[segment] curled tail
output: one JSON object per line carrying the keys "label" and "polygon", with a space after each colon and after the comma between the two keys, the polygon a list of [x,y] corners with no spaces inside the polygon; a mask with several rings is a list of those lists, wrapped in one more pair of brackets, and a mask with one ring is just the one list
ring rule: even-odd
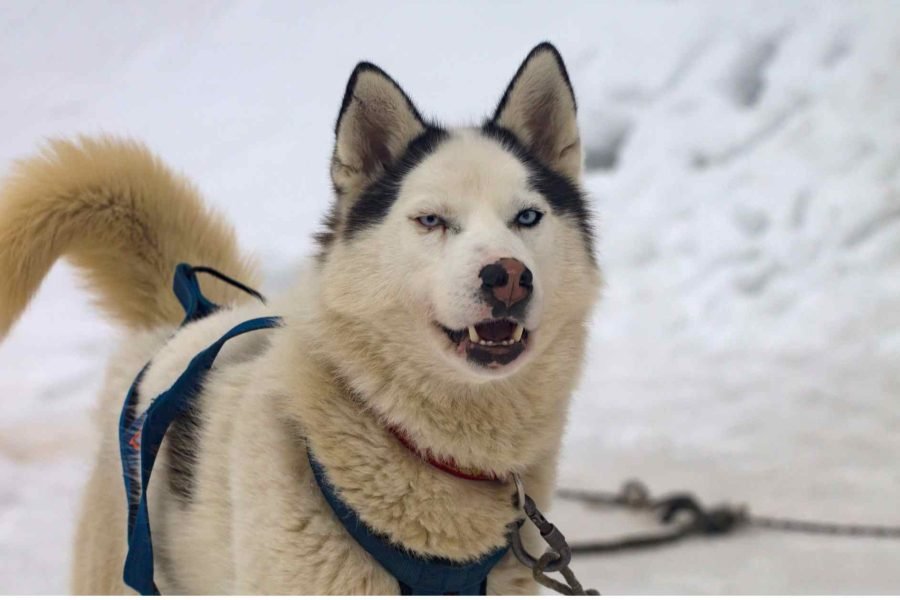
{"label": "curled tail", "polygon": [[[4,337],[26,307],[55,261],[65,255],[85,276],[91,290],[96,292],[99,307],[128,327],[146,328],[165,323],[179,324],[184,314],[171,290],[173,273],[178,262],[210,266],[254,287],[260,283],[253,263],[240,255],[232,228],[219,216],[204,205],[196,189],[183,177],[174,173],[140,143],[121,139],[80,137],[75,141],[51,140],[40,155],[17,162],[0,190],[0,339]],[[244,300],[242,293],[216,279],[204,283],[204,290],[217,304]]]}

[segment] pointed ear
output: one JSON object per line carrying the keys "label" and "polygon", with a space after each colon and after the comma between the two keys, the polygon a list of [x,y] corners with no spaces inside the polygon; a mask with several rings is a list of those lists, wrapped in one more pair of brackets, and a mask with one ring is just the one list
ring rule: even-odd
{"label": "pointed ear", "polygon": [[535,156],[547,166],[575,180],[581,177],[582,165],[581,145],[576,116],[576,101],[562,57],[552,44],[544,42],[533,49],[519,68],[506,90],[494,114],[493,123],[511,131]]}
{"label": "pointed ear", "polygon": [[356,66],[348,83],[336,125],[336,140],[331,169],[332,180],[339,198],[356,196],[383,173],[385,169],[400,157],[410,142],[425,131],[426,127],[415,106],[395,81],[377,66],[363,62]]}

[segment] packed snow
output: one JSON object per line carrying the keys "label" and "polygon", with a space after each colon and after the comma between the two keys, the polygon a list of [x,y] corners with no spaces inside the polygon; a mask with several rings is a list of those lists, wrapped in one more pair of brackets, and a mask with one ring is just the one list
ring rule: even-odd
{"label": "packed snow", "polygon": [[[740,501],[759,514],[900,525],[900,31],[900,4],[893,2],[762,1],[708,2],[546,3],[356,3],[158,2],[3,3],[0,7],[0,175],[47,136],[104,132],[137,136],[199,184],[206,197],[235,223],[242,243],[266,264],[269,292],[284,288],[304,256],[330,200],[327,170],[333,123],[347,76],[357,60],[371,59],[399,80],[422,109],[448,123],[474,123],[491,110],[525,53],[543,38],[555,42],[566,58],[578,97],[590,192],[598,215],[600,259],[607,277],[604,298],[594,317],[583,381],[575,398],[559,474],[562,486],[614,491],[626,478],[641,477],[655,492],[690,489],[706,501]],[[0,593],[65,593],[75,515],[96,438],[89,416],[116,333],[90,306],[71,269],[56,266],[30,309],[0,348]],[[900,593],[900,541],[827,538],[747,530],[715,540],[694,539],[670,548],[575,560],[576,573],[603,593]],[[648,517],[589,509],[561,499],[547,512],[573,541],[606,538],[654,527]]]}

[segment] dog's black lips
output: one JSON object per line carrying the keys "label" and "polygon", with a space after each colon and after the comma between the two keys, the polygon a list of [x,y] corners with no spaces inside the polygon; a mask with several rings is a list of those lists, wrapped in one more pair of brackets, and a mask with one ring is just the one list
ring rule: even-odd
{"label": "dog's black lips", "polygon": [[452,330],[444,326],[440,326],[444,333],[449,337],[451,341],[457,344],[462,341],[467,334],[467,330]]}

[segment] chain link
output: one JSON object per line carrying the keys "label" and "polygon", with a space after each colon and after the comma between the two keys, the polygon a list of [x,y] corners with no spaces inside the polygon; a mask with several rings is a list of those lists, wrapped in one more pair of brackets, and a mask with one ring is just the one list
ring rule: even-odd
{"label": "chain link", "polygon": [[[569,566],[572,555],[570,547],[561,531],[545,518],[532,498],[526,494],[523,482],[518,475],[514,474],[513,479],[516,489],[514,505],[523,512],[526,518],[513,525],[510,534],[510,545],[513,554],[520,563],[532,570],[532,574],[536,582],[563,595],[599,595],[598,591],[591,589],[585,590],[578,580]],[[521,535],[521,528],[527,521],[537,528],[541,536],[549,547],[539,558],[535,558],[524,547]],[[565,578],[565,583],[552,579],[547,572],[558,572]]]}
{"label": "chain link", "polygon": [[558,571],[563,575],[566,584],[553,579],[546,574],[545,570],[549,564],[558,558],[553,552],[546,552],[537,562],[532,569],[532,573],[535,580],[540,584],[563,595],[600,595],[598,591],[594,589],[589,589],[585,590],[572,571],[567,565]]}

